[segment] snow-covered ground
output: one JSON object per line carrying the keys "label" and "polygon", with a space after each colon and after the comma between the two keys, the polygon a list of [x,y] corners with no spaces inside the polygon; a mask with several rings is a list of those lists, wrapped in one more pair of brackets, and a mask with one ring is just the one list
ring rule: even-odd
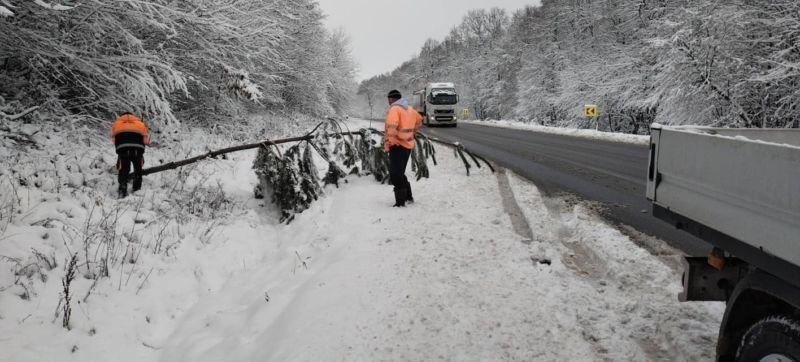
{"label": "snow-covered ground", "polygon": [[[89,173],[94,181],[61,188],[18,185],[16,178],[2,176],[3,194],[16,193],[14,208],[0,217],[0,361],[112,361],[457,360],[711,360],[723,305],[718,303],[679,303],[680,277],[669,255],[654,256],[594,214],[588,205],[573,200],[544,198],[533,185],[506,171],[494,174],[483,168],[466,177],[461,162],[440,148],[439,166],[431,167],[431,178],[412,183],[417,202],[405,208],[392,208],[391,186],[377,184],[371,177],[351,178],[339,188],[326,187],[326,196],[288,225],[277,224],[277,214],[254,197],[253,151],[247,151],[180,171],[169,171],[147,178],[143,191],[122,201],[113,200],[113,174],[107,165]],[[71,285],[72,307],[71,330],[63,329],[59,303],[66,256],[72,252],[91,262],[78,265],[78,276]],[[42,152],[55,158],[105,157],[100,147],[82,155],[71,149]],[[23,268],[27,265],[44,265],[31,249],[57,261],[56,268]],[[109,255],[109,278],[92,279],[105,255]],[[181,152],[152,150],[151,157],[175,158]]]}
{"label": "snow-covered ground", "polygon": [[460,122],[472,124],[509,128],[520,129],[539,132],[602,140],[617,142],[622,142],[636,144],[648,144],[650,137],[645,135],[637,135],[599,131],[590,129],[582,129],[544,126],[533,123],[529,123],[506,120],[487,120],[483,121],[469,120],[461,120]]}

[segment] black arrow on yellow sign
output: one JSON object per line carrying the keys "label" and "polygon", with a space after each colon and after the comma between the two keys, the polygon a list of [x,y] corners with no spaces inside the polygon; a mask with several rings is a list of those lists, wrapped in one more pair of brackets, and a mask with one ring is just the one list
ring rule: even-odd
{"label": "black arrow on yellow sign", "polygon": [[597,106],[593,104],[588,104],[584,106],[583,113],[585,118],[593,118],[597,117]]}

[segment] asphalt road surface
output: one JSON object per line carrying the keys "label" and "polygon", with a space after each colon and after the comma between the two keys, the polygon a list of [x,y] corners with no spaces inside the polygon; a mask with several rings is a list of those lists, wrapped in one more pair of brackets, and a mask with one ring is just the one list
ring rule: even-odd
{"label": "asphalt road surface", "polygon": [[651,205],[645,198],[646,181],[645,177],[648,164],[648,150],[646,146],[496,127],[460,123],[457,128],[425,128],[423,133],[446,140],[461,142],[470,150],[532,181],[547,195],[556,196],[563,193],[574,194],[586,200],[600,202],[603,216],[614,222],[628,225],[645,234],[655,236],[687,254],[696,256],[707,255],[710,245],[652,216]]}

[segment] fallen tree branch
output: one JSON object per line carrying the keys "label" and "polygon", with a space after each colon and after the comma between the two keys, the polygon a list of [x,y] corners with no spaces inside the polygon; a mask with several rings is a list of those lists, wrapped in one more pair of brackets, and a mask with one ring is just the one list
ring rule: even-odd
{"label": "fallen tree branch", "polygon": [[[321,124],[315,127],[312,131],[303,136],[274,140],[268,140],[211,151],[205,154],[187,159],[168,163],[142,170],[143,176],[188,165],[193,163],[225,154],[239,151],[293,142],[308,141],[314,138],[313,134]],[[478,168],[482,167],[476,158],[484,162],[489,167],[492,172],[496,172],[493,166],[484,158],[469,151],[462,144],[444,141],[434,137],[430,137],[418,131],[418,135],[434,142],[450,146],[455,148],[458,155],[460,155],[466,166],[468,175],[470,166],[462,152],[464,152],[472,158]],[[334,136],[345,136],[352,135],[365,136],[365,133],[360,131],[349,131],[334,134]],[[373,128],[368,128],[367,131],[376,134],[383,135],[383,132]]]}
{"label": "fallen tree branch", "polygon": [[164,164],[150,168],[144,169],[142,172],[143,175],[147,175],[184,166],[190,164],[210,158],[214,158],[220,155],[239,151],[286,143],[304,141],[314,138],[309,134],[304,136],[275,140],[267,140],[255,143],[236,146],[218,150],[212,151],[202,155],[179,161]]}
{"label": "fallen tree branch", "polygon": [[[340,179],[344,179],[346,175],[373,175],[378,182],[384,183],[389,180],[390,163],[388,153],[384,151],[382,132],[372,128],[363,128],[357,131],[347,131],[334,119],[331,124],[321,123],[303,136],[273,140],[268,140],[211,151],[204,154],[184,160],[164,164],[143,170],[142,174],[147,175],[180,167],[228,153],[259,148],[253,167],[259,180],[254,190],[254,197],[259,198],[270,196],[271,201],[279,207],[281,213],[280,222],[290,223],[296,215],[309,208],[312,202],[316,200],[323,194],[325,185],[332,184],[338,187]],[[440,140],[418,132],[415,147],[411,153],[410,163],[417,180],[430,177],[427,160],[431,158],[436,165],[434,142],[452,147],[457,158],[462,159],[468,177],[472,166],[469,159],[480,169],[482,161],[494,172],[492,165],[483,158],[468,151],[463,145]],[[328,163],[328,172],[321,178],[312,152],[315,152]],[[294,143],[282,153],[276,144]],[[350,136],[359,136],[357,142]]]}
{"label": "fallen tree branch", "polygon": [[[18,133],[10,133],[1,135],[3,137],[11,140],[19,144],[25,144],[31,146],[35,146],[38,144],[30,136]],[[7,131],[1,128],[0,131]]]}
{"label": "fallen tree branch", "polygon": [[[38,145],[32,137],[35,133],[30,135],[18,132],[12,131],[7,123],[4,125],[0,125],[0,131],[5,132],[5,134],[0,134],[3,137],[21,144],[26,144],[32,146]],[[40,108],[40,106],[33,106],[17,114],[10,115],[0,110],[0,118],[5,122],[11,122],[21,118]],[[0,97],[0,103],[4,100]]]}
{"label": "fallen tree branch", "polygon": [[[464,152],[472,158],[478,168],[482,167],[478,161],[478,160],[482,161],[489,167],[492,172],[495,172],[495,170],[491,163],[483,157],[470,151],[462,144],[457,142],[455,143],[446,141],[433,137],[428,136],[421,132],[418,132],[418,134],[434,142],[450,146],[456,149],[460,153],[459,151]],[[461,158],[467,168],[467,173],[469,173],[469,165],[466,159],[462,153]]]}
{"label": "fallen tree branch", "polygon": [[40,106],[33,106],[17,114],[13,115],[9,115],[2,112],[0,112],[0,116],[1,114],[5,120],[10,121],[14,121],[21,118],[30,113],[40,108]]}

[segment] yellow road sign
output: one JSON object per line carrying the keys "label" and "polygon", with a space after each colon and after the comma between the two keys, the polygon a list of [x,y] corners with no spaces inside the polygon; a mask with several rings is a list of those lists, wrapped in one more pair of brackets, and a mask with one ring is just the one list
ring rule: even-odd
{"label": "yellow road sign", "polygon": [[598,109],[597,105],[593,104],[585,104],[583,110],[583,114],[585,118],[596,118],[598,115]]}

